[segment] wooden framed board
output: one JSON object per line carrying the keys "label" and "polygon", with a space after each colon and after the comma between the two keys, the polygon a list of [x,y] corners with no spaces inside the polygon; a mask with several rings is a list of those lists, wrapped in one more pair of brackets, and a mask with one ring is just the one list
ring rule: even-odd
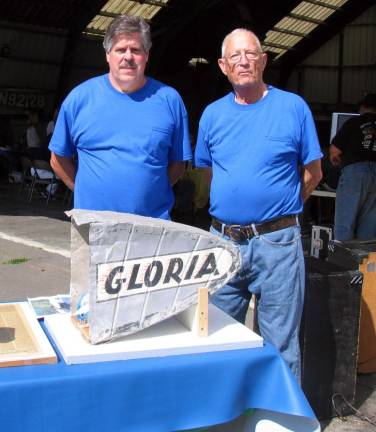
{"label": "wooden framed board", "polygon": [[6,303],[0,304],[0,367],[18,366],[36,364],[57,363],[57,356],[38,322],[34,312],[26,301],[21,303]]}

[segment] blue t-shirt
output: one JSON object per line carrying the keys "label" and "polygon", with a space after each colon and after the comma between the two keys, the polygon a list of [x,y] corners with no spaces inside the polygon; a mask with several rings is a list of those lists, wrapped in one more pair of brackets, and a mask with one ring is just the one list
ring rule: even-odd
{"label": "blue t-shirt", "polygon": [[167,219],[174,200],[173,192],[168,176],[167,168],[170,162],[188,160],[192,158],[186,109],[178,93],[172,88],[150,78],[140,90],[129,94],[121,93],[112,87],[108,74],[88,80],[74,89],[62,104],[50,144],[49,149],[58,155],[67,157],[78,156],[78,168],[75,180],[74,207],[82,209],[105,210],[124,212]]}
{"label": "blue t-shirt", "polygon": [[301,177],[299,167],[322,157],[315,127],[311,113],[306,103],[297,95],[269,86],[267,95],[256,103],[247,105],[238,104],[232,92],[208,106],[201,117],[195,156],[195,164],[199,167],[212,167],[213,173],[210,196],[210,212],[212,216],[228,224],[241,224],[256,223],[292,214],[301,213],[303,205],[301,195]]}

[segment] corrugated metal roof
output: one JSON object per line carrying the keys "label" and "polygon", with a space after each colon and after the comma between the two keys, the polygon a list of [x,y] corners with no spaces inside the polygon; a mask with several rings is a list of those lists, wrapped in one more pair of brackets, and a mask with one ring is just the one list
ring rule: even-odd
{"label": "corrugated metal roof", "polygon": [[75,23],[77,17],[81,16],[83,10],[87,9],[87,0],[60,0],[57,2],[53,1],[21,0],[0,0],[0,19],[2,22],[21,23],[26,25],[30,25],[42,28],[56,29],[65,31]]}
{"label": "corrugated metal roof", "polygon": [[93,35],[103,36],[114,17],[124,14],[143,17],[146,21],[150,21],[161,9],[166,6],[169,0],[113,0],[109,0],[103,7],[99,13],[93,19],[88,25],[84,33],[86,34]]}
{"label": "corrugated metal roof", "polygon": [[348,0],[305,0],[300,3],[285,17],[278,22],[272,29],[268,31],[262,44],[265,51],[276,54],[274,60],[279,58],[303,39],[308,37],[313,30],[319,26],[326,25],[326,20],[335,12],[339,11]]}

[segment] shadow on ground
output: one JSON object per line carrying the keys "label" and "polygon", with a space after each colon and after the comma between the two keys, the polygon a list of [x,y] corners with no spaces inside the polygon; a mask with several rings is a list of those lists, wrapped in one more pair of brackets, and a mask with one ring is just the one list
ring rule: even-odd
{"label": "shadow on ground", "polygon": [[15,216],[42,216],[64,220],[70,220],[65,214],[65,211],[70,210],[70,204],[65,196],[65,191],[58,193],[47,205],[47,200],[38,192],[34,192],[31,202],[28,202],[28,196],[27,189],[21,190],[21,186],[17,184],[0,183],[0,215]]}

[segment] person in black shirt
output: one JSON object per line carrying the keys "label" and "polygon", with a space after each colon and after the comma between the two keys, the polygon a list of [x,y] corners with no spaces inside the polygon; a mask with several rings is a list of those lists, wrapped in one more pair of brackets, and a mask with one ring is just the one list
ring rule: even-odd
{"label": "person in black shirt", "polygon": [[334,227],[334,238],[341,241],[356,239],[365,240],[376,238],[376,93],[370,93],[361,101],[359,111],[360,115],[347,120],[331,142],[330,151],[330,159],[333,165],[342,167],[337,190]]}

